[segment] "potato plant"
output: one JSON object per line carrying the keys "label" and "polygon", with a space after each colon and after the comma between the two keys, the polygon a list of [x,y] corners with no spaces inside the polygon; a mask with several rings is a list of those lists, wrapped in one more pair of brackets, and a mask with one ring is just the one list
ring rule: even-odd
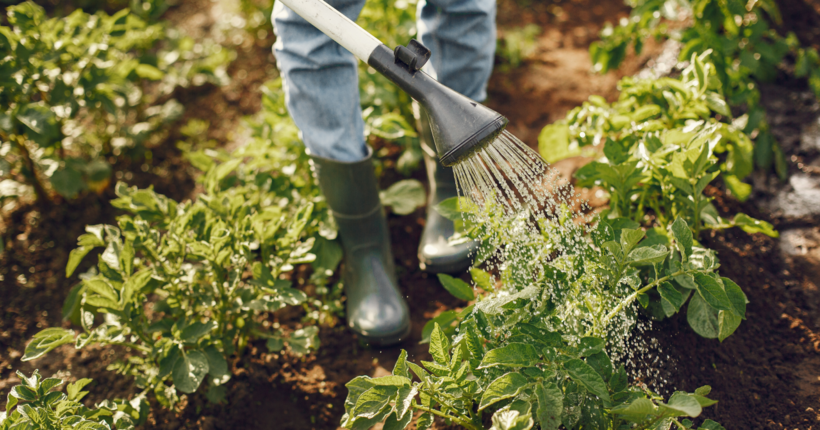
{"label": "potato plant", "polygon": [[[118,218],[118,226],[105,225],[89,226],[69,258],[66,275],[71,275],[84,256],[94,248],[103,247],[96,269],[86,274],[82,282],[72,290],[65,304],[66,314],[76,316],[84,330],[77,336],[73,330],[52,327],[36,334],[25,350],[24,360],[34,359],[67,342],[81,348],[94,344],[121,345],[132,350],[133,354],[110,369],[135,377],[137,386],[155,394],[161,404],[170,408],[178,399],[177,392],[192,393],[208,378],[210,399],[219,400],[225,389],[220,387],[231,377],[226,358],[245,347],[250,339],[265,338],[270,349],[278,352],[287,343],[295,353],[304,353],[318,346],[317,327],[308,327],[288,333],[273,329],[259,321],[256,315],[302,304],[308,297],[279,276],[296,264],[312,260],[312,240],[302,240],[302,233],[312,213],[313,205],[309,203],[289,210],[278,206],[259,208],[263,193],[253,195],[227,192],[201,196],[196,202],[179,204],[149,189],[141,190],[117,184],[118,199],[111,203],[129,213]],[[227,175],[231,170],[224,169],[218,174]]]}
{"label": "potato plant", "polygon": [[[0,26],[0,149],[3,156],[0,167],[3,185],[0,189],[0,199],[23,197],[32,191],[42,204],[51,201],[51,190],[66,198],[72,198],[85,189],[100,191],[109,185],[111,173],[110,159],[121,155],[141,156],[150,145],[164,134],[157,130],[179,118],[183,111],[182,105],[172,99],[159,105],[154,102],[178,86],[225,81],[224,64],[231,60],[231,53],[206,42],[204,47],[176,32],[166,32],[161,24],[150,25],[125,9],[111,16],[101,12],[91,15],[78,9],[66,17],[47,18],[43,8],[29,1],[7,8],[9,27]],[[148,84],[152,81],[160,82],[158,91]],[[155,46],[165,39],[160,49]]]}
{"label": "potato plant", "polygon": [[[659,318],[676,314],[686,305],[688,322],[703,337],[724,339],[733,333],[745,316],[746,297],[735,283],[718,275],[719,264],[713,252],[698,246],[687,223],[679,217],[671,224],[665,245],[647,238],[638,225],[627,219],[601,219],[583,242],[563,247],[558,242],[569,240],[552,229],[573,221],[566,215],[559,220],[541,222],[541,236],[528,238],[526,246],[516,246],[515,258],[508,259],[499,273],[500,285],[486,272],[472,269],[474,283],[489,293],[474,298],[472,288],[462,281],[445,277],[445,287],[463,299],[476,298],[476,302],[456,315],[456,327],[443,327],[433,320],[429,343],[433,362],[410,363],[403,352],[391,376],[380,378],[358,377],[349,383],[342,426],[362,430],[384,420],[386,429],[405,429],[416,410],[422,413],[416,422],[417,428],[429,428],[435,415],[469,429],[484,428],[485,416],[491,415],[492,429],[530,429],[537,425],[544,429],[615,428],[696,428],[690,419],[715,402],[706,397],[711,388],[703,386],[693,393],[675,392],[666,400],[646,387],[630,386],[625,368],[612,362],[609,356],[624,347],[618,334],[631,332],[640,308]],[[470,235],[478,239],[489,230],[507,230],[514,226],[491,222],[471,227]],[[723,429],[718,424],[707,420],[699,429]],[[563,249],[558,255],[542,252],[548,250]]]}
{"label": "potato plant", "polygon": [[[674,38],[683,44],[679,59],[686,62],[693,53],[710,49],[716,51],[708,60],[714,66],[718,83],[716,90],[724,95],[730,106],[744,109],[748,114],[748,120],[744,127],[747,133],[755,138],[755,160],[758,167],[767,170],[773,165],[782,179],[786,173],[786,165],[782,151],[770,132],[760,101],[759,84],[773,80],[781,63],[788,54],[796,59],[794,74],[799,77],[806,77],[812,90],[820,98],[820,58],[814,48],[802,46],[793,32],[781,37],[773,28],[771,24],[781,24],[780,12],[774,0],[749,1],[731,0],[720,2],[700,0],[663,1],[659,0],[638,0],[626,2],[633,8],[629,18],[623,18],[618,26],[606,26],[601,33],[602,41],[591,44],[590,51],[595,69],[601,72],[617,68],[623,60],[631,44],[639,54],[647,37]],[[683,29],[671,30],[668,22],[683,22]]]}
{"label": "potato plant", "polygon": [[722,229],[736,226],[750,233],[761,232],[771,236],[777,235],[770,224],[739,213],[730,220],[722,219],[703,192],[706,186],[719,177],[730,193],[742,201],[750,195],[752,186],[742,181],[753,169],[754,146],[744,130],[749,124],[749,115],[744,115],[730,122],[731,112],[720,94],[712,90],[714,71],[707,52],[699,56],[692,54],[691,63],[679,79],[667,78],[641,80],[625,77],[619,84],[621,93],[617,102],[610,104],[595,96],[570,112],[566,119],[545,127],[539,137],[539,151],[549,162],[581,154],[596,156],[595,147],[603,147],[604,158],[589,163],[576,172],[577,187],[602,186],[610,195],[610,214],[643,223],[647,214],[653,214],[662,230],[679,216],[685,219],[696,235],[704,229]]}
{"label": "potato plant", "polygon": [[70,429],[89,430],[110,430],[114,428],[118,430],[132,429],[137,424],[141,424],[147,415],[147,405],[142,398],[131,401],[118,400],[114,401],[107,400],[90,409],[80,402],[89,392],[81,390],[93,380],[85,378],[67,385],[65,393],[54,390],[64,383],[63,379],[53,377],[43,379],[36,369],[30,378],[18,371],[17,375],[22,383],[11,388],[4,412],[0,412],[0,430],[26,430],[43,429],[66,430]]}

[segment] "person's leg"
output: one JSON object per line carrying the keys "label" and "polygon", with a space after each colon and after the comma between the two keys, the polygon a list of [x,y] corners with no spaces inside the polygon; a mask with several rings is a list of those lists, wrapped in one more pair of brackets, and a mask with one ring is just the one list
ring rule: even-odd
{"label": "person's leg", "polygon": [[[372,151],[365,145],[358,88],[357,61],[350,53],[278,1],[273,10],[274,27],[277,37],[274,50],[284,81],[287,107],[299,130],[311,156],[313,170],[328,206],[336,221],[345,256],[342,276],[346,295],[347,324],[365,342],[384,345],[400,342],[410,333],[409,309],[397,285],[386,219],[380,202],[377,180],[373,171]],[[364,4],[364,0],[330,0],[329,3],[351,19],[356,19]]]}
{"label": "person's leg", "polygon": [[[361,114],[357,72],[357,60],[352,54],[280,2],[275,2],[272,19],[277,39],[273,47],[278,66],[283,78],[287,109],[300,131],[302,140],[313,155],[346,162],[359,161],[367,155],[364,139],[364,125]],[[366,0],[328,0],[327,2],[349,18],[356,20]]]}
{"label": "person's leg", "polygon": [[[480,103],[486,99],[486,87],[493,67],[496,34],[495,21],[495,0],[422,0],[418,9],[418,30],[422,43],[431,50],[431,60],[424,69],[445,85]],[[471,263],[470,255],[476,244],[471,242],[450,246],[447,241],[454,232],[453,222],[443,217],[433,209],[436,204],[457,194],[455,179],[452,169],[441,165],[435,152],[435,147],[424,110],[419,107],[418,126],[430,187],[428,197],[427,216],[418,251],[421,269],[433,272],[453,273],[465,270]]]}
{"label": "person's leg", "polygon": [[487,97],[486,88],[493,67],[496,42],[496,0],[422,0],[419,4],[417,14],[418,33],[422,43],[431,50],[431,64],[437,80],[443,84],[476,101],[483,102]]}

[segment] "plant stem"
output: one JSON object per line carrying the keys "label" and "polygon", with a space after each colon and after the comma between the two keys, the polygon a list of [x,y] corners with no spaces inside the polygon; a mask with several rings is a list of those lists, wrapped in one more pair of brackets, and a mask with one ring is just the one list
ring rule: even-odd
{"label": "plant stem", "polygon": [[46,190],[42,183],[39,179],[34,162],[25,144],[25,140],[21,135],[16,142],[22,156],[24,163],[29,171],[30,173],[30,181],[35,191],[37,202],[42,208],[47,209],[50,205],[50,199]]}
{"label": "plant stem", "polygon": [[447,414],[442,412],[422,405],[417,404],[413,407],[416,409],[431,413],[449,420],[456,421],[460,425],[471,430],[480,430],[472,422],[456,417]]}
{"label": "plant stem", "polygon": [[666,281],[674,277],[684,274],[698,272],[698,270],[679,270],[679,271],[661,278],[636,291],[619,303],[617,307],[605,317],[602,323],[606,324],[620,312],[622,311],[625,306],[631,304],[639,295],[644,293],[655,287],[661,283]]}
{"label": "plant stem", "polygon": [[126,347],[137,350],[139,351],[147,354],[151,352],[151,349],[145,346],[129,342],[109,341],[111,342],[107,342],[108,344],[113,345],[117,345]]}

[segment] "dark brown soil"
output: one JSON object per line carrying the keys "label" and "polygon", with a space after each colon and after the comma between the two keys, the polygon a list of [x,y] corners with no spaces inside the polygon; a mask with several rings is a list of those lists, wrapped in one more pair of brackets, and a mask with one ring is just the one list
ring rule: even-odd
{"label": "dark brown soil", "polygon": [[[705,244],[719,251],[723,274],[737,281],[749,296],[748,320],[724,343],[700,338],[687,326],[685,315],[655,324],[649,336],[659,339],[661,353],[671,356],[662,370],[668,386],[690,391],[701,385],[711,384],[718,405],[706,409],[704,416],[720,421],[728,428],[812,429],[820,427],[820,328],[817,324],[820,298],[804,275],[815,271],[780,257],[776,240],[760,235],[750,236],[736,229],[701,237]],[[254,344],[232,362],[234,375],[228,386],[227,404],[210,405],[202,394],[188,395],[173,412],[155,406],[146,428],[258,429],[332,429],[338,427],[346,394],[345,383],[357,375],[380,376],[389,372],[401,348],[407,349],[412,360],[427,359],[426,346],[416,344],[425,322],[442,311],[465,305],[442,290],[436,278],[419,271],[416,248],[423,224],[423,208],[410,215],[388,217],[402,291],[407,295],[414,323],[411,339],[399,346],[383,349],[363,348],[342,325],[321,329],[321,349],[314,355],[303,357],[267,353],[263,344]],[[45,213],[27,205],[8,215],[1,226],[6,251],[0,258],[0,399],[17,380],[12,371],[19,369],[27,373],[38,367],[46,376],[59,371],[71,378],[94,377],[90,401],[135,394],[131,382],[104,369],[120,353],[110,347],[76,351],[69,344],[30,364],[18,361],[29,337],[41,328],[61,325],[61,305],[76,276],[66,281],[62,273],[67,257],[86,224],[112,223],[116,213],[108,204],[114,193],[109,189],[101,195],[89,194],[74,202],[61,203]],[[500,31],[532,22],[544,27],[535,54],[518,69],[494,75],[490,85],[490,106],[511,118],[511,130],[533,147],[540,129],[595,93],[614,98],[618,74],[592,75],[586,49],[605,21],[615,21],[629,10],[618,0],[599,2],[592,0],[541,1],[499,0]],[[270,31],[266,39],[246,38],[237,48],[238,57],[229,70],[234,82],[223,88],[208,86],[176,92],[173,96],[186,106],[186,115],[172,130],[162,147],[153,149],[153,161],[143,173],[143,161],[118,164],[115,169],[129,185],[154,186],[156,190],[180,200],[196,193],[195,171],[183,160],[173,144],[180,138],[178,126],[193,117],[211,121],[209,137],[224,147],[242,139],[234,133],[240,117],[256,112],[260,106],[259,85],[275,75],[270,48],[273,41]],[[166,18],[196,34],[206,35],[214,24],[211,2],[190,0],[169,11]],[[712,188],[720,210],[729,213],[740,211],[768,220],[752,203],[741,205]],[[801,34],[811,34],[811,17],[787,11],[804,10],[802,0],[789,0],[800,4],[796,8],[783,7],[785,20],[795,16],[810,24],[801,24]],[[655,47],[649,46],[643,58],[630,58],[619,73],[628,75],[638,70]],[[773,219],[778,228],[790,227],[797,221]],[[382,187],[400,178],[394,173],[387,172]],[[799,220],[801,226],[820,224],[817,220]],[[398,148],[386,147],[394,160]],[[87,258],[79,272],[90,266],[92,258]],[[413,176],[424,181],[422,171]]]}
{"label": "dark brown soil", "polygon": [[[814,320],[820,306],[820,296],[816,289],[806,289],[794,267],[787,264],[780,255],[777,240],[761,234],[749,235],[737,228],[722,232],[702,234],[701,239],[705,246],[717,250],[721,265],[720,275],[731,278],[743,288],[748,298],[747,318],[735,333],[723,342],[701,338],[688,325],[684,311],[670,320],[654,324],[647,337],[659,339],[659,355],[669,357],[662,372],[674,388],[689,391],[704,385],[712,386],[712,397],[720,402],[714,407],[704,409],[703,417],[716,420],[727,428],[782,429],[811,429],[820,426],[820,378],[820,330],[804,321]],[[720,211],[728,213],[742,212],[766,219],[765,214],[758,213],[752,204],[741,205],[725,197],[718,189],[710,190]],[[788,225],[780,223],[775,226],[781,230]]]}

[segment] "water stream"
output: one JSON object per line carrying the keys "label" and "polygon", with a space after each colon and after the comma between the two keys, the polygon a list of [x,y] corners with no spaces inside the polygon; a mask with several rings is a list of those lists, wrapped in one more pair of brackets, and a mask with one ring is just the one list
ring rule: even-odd
{"label": "water stream", "polygon": [[[595,227],[595,215],[567,181],[537,153],[510,133],[506,130],[494,141],[454,166],[459,195],[470,199],[463,204],[472,203],[470,208],[462,208],[465,225],[479,226],[481,247],[478,252],[478,263],[491,274],[498,289],[494,295],[514,294],[530,286],[547,291],[546,295],[556,306],[559,326],[555,326],[555,319],[541,319],[551,328],[561,332],[571,341],[590,334],[606,339],[612,362],[624,362],[633,372],[633,378],[650,382],[655,389],[664,389],[659,370],[665,363],[656,363],[647,367],[646,363],[659,360],[662,355],[656,340],[643,338],[639,333],[650,329],[650,322],[637,320],[634,312],[623,312],[606,324],[601,324],[600,316],[609,313],[618,304],[620,297],[607,287],[612,281],[601,277],[590,262],[601,261],[593,256],[600,251],[589,241],[589,234]],[[571,281],[554,281],[544,274],[550,268],[562,271]]]}

